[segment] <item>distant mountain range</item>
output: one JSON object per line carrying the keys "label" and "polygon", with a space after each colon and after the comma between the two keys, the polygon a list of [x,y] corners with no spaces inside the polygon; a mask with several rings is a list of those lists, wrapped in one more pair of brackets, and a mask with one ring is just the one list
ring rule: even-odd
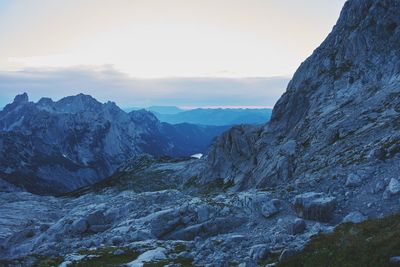
{"label": "distant mountain range", "polygon": [[[172,124],[187,123],[206,125],[222,126],[244,124],[263,124],[270,120],[272,109],[265,108],[261,109],[237,108],[201,108],[186,110],[173,106],[153,106],[145,109],[154,114],[160,121]],[[127,111],[136,109],[127,109]]]}
{"label": "distant mountain range", "polygon": [[90,96],[81,94],[64,98],[56,102],[48,98],[42,98],[36,103],[30,102],[26,93],[15,97],[14,102],[6,106],[0,113],[0,179],[29,191],[42,194],[66,192],[99,180],[112,174],[121,163],[144,152],[156,156],[186,156],[205,151],[213,139],[224,131],[228,127],[200,126],[185,123],[176,125],[172,125],[161,122],[150,112],[143,110],[134,111],[127,113],[122,110],[113,102],[102,104]]}

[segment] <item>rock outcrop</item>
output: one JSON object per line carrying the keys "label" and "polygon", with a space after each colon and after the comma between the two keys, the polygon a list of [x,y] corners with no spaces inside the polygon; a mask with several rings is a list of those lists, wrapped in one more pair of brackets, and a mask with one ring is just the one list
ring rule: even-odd
{"label": "rock outcrop", "polygon": [[333,216],[336,206],[336,199],[333,197],[325,196],[320,193],[310,192],[308,193],[302,194],[295,197],[294,202],[294,209],[298,216],[306,219],[324,221],[329,221]]}
{"label": "rock outcrop", "polygon": [[[216,179],[223,179],[231,191],[239,191],[251,188],[266,189],[276,187],[290,187],[301,193],[312,191],[331,193],[339,200],[341,208],[351,210],[352,206],[366,205],[367,198],[372,202],[380,202],[383,196],[382,190],[374,195],[370,194],[372,188],[379,183],[388,188],[385,194],[388,199],[397,189],[393,179],[397,179],[400,168],[400,137],[398,133],[400,128],[400,3],[395,0],[351,0],[346,2],[336,25],[326,39],[299,68],[288,85],[287,90],[274,107],[271,121],[261,127],[236,127],[225,133],[213,144],[208,153],[200,162],[203,171],[198,174],[198,183],[207,183]],[[385,211],[384,204],[379,206]],[[343,201],[351,197],[352,201]]]}

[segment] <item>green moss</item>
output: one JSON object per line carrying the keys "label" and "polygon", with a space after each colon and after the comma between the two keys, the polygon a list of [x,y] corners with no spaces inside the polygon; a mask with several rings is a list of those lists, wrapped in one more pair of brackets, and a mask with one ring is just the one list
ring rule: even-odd
{"label": "green moss", "polygon": [[196,266],[193,264],[193,260],[194,259],[190,258],[178,257],[180,258],[173,259],[169,259],[157,261],[155,261],[144,263],[143,267],[162,267],[169,264],[174,264],[179,265],[183,267],[189,267]]}
{"label": "green moss", "polygon": [[276,193],[277,191],[277,187],[264,187],[266,188],[261,188],[260,191],[265,192]]}
{"label": "green moss", "polygon": [[389,262],[389,258],[400,254],[400,214],[383,219],[367,221],[359,224],[352,224],[350,223],[339,226],[332,234],[326,235],[319,235],[314,238],[310,242],[301,253],[289,259],[288,261],[279,263],[277,266],[282,267],[307,267],[311,266],[332,267],[337,266],[356,267],[360,266],[369,267],[385,267],[390,266]]}
{"label": "green moss", "polygon": [[182,243],[180,243],[176,244],[171,250],[171,253],[180,253],[186,251],[187,251],[187,249],[186,245]]}
{"label": "green moss", "polygon": [[197,183],[196,182],[198,177],[197,176],[193,176],[191,177],[187,180],[186,181],[183,186],[184,188],[188,188],[196,186]]}
{"label": "green moss", "polygon": [[[95,257],[86,258],[82,260],[71,265],[73,267],[99,267],[118,266],[130,262],[134,260],[141,254],[136,251],[125,248],[108,247],[95,250],[83,250],[78,253],[84,255],[94,255]],[[122,249],[125,253],[121,255],[116,255],[112,254],[118,249]]]}
{"label": "green moss", "polygon": [[51,267],[60,265],[64,260],[64,258],[60,256],[58,257],[50,257],[38,256],[34,256],[37,258],[37,262],[35,262],[34,267]]}
{"label": "green moss", "polygon": [[289,193],[294,191],[295,190],[293,186],[288,186],[286,189],[287,192]]}

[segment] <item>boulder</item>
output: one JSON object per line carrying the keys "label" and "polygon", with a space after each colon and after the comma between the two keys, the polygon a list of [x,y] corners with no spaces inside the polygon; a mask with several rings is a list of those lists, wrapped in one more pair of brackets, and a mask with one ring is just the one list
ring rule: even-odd
{"label": "boulder", "polygon": [[227,233],[233,229],[243,224],[247,221],[245,218],[241,217],[227,216],[229,217],[216,218],[203,223],[198,224],[189,226],[185,228],[178,230],[164,237],[164,239],[177,240],[193,240],[197,237],[206,237],[213,236],[219,234]]}
{"label": "boulder", "polygon": [[137,230],[131,234],[131,241],[142,241],[154,238],[149,232],[141,230]]}
{"label": "boulder", "polygon": [[49,229],[50,225],[48,224],[41,224],[39,227],[39,231],[42,232],[48,231],[46,230]]}
{"label": "boulder", "polygon": [[106,219],[102,211],[98,210],[88,215],[86,221],[87,219],[87,222],[90,226],[95,225],[102,225],[107,224]]}
{"label": "boulder", "polygon": [[388,192],[392,195],[396,195],[396,194],[400,193],[400,182],[396,179],[392,178],[389,183],[388,187],[387,188]]}
{"label": "boulder", "polygon": [[254,260],[263,260],[267,259],[269,254],[270,250],[268,246],[263,244],[252,246],[249,253],[249,256]]}
{"label": "boulder", "polygon": [[309,192],[296,196],[294,202],[294,207],[295,211],[299,217],[311,220],[315,220],[324,222],[328,222],[332,217],[336,207],[336,198],[328,196],[322,193]]}
{"label": "boulder", "polygon": [[162,238],[166,235],[172,232],[178,228],[184,226],[183,218],[181,212],[180,214],[179,210],[173,209],[166,209],[168,210],[164,210],[151,214],[148,219],[150,220],[151,234],[152,234],[158,238]]}
{"label": "boulder", "polygon": [[385,183],[381,180],[377,182],[375,186],[374,192],[377,193],[383,191],[385,188]]}
{"label": "boulder", "polygon": [[89,228],[90,232],[94,233],[98,233],[103,232],[109,228],[109,225],[91,225]]}
{"label": "boulder", "polygon": [[294,235],[300,234],[304,232],[306,228],[306,224],[304,220],[299,218],[297,218],[293,221],[288,223],[287,228],[289,234]]}
{"label": "boulder", "polygon": [[81,218],[74,221],[71,226],[71,232],[74,234],[80,234],[85,233],[88,229],[88,222],[84,219]]}
{"label": "boulder", "polygon": [[279,211],[278,207],[276,205],[273,201],[268,201],[262,205],[261,212],[264,217],[269,218],[278,213]]}
{"label": "boulder", "polygon": [[391,197],[400,193],[400,182],[396,179],[392,178],[390,181],[383,194],[383,199],[390,199]]}
{"label": "boulder", "polygon": [[345,186],[350,187],[356,187],[360,185],[361,185],[362,181],[362,179],[359,175],[353,174],[349,174],[346,180]]}
{"label": "boulder", "polygon": [[117,246],[115,245],[119,245],[123,243],[124,241],[122,237],[120,236],[113,236],[111,239],[111,244]]}
{"label": "boulder", "polygon": [[127,264],[128,267],[133,267],[142,266],[147,262],[157,261],[161,260],[166,259],[166,249],[160,247],[155,249],[147,251],[142,254],[135,260]]}
{"label": "boulder", "polygon": [[197,221],[199,222],[203,222],[209,219],[210,217],[210,207],[207,205],[201,205],[197,207],[196,206],[195,212],[196,210],[197,217]]}
{"label": "boulder", "polygon": [[372,160],[380,160],[384,159],[386,153],[385,150],[379,147],[377,148],[375,148],[372,150],[370,152],[367,156],[367,159]]}
{"label": "boulder", "polygon": [[347,215],[346,215],[342,221],[344,223],[349,223],[347,222],[355,223],[359,223],[364,221],[368,218],[365,216],[360,212],[358,211],[354,211],[356,212],[351,212]]}

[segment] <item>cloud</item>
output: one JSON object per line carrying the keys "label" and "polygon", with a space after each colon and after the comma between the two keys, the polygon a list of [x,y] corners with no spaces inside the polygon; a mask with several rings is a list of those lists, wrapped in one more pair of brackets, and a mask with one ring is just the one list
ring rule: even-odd
{"label": "cloud", "polygon": [[206,77],[202,78],[178,78],[142,79],[134,78],[117,71],[111,66],[92,67],[82,66],[73,68],[27,69],[21,71],[0,71],[0,107],[11,102],[14,96],[22,92],[27,92],[30,96],[31,100],[36,101],[42,97],[50,97],[56,100],[66,96],[81,93],[89,94],[101,101],[113,101],[122,107],[161,105],[198,106],[273,106],[285,89],[289,79],[288,77],[233,78]]}

